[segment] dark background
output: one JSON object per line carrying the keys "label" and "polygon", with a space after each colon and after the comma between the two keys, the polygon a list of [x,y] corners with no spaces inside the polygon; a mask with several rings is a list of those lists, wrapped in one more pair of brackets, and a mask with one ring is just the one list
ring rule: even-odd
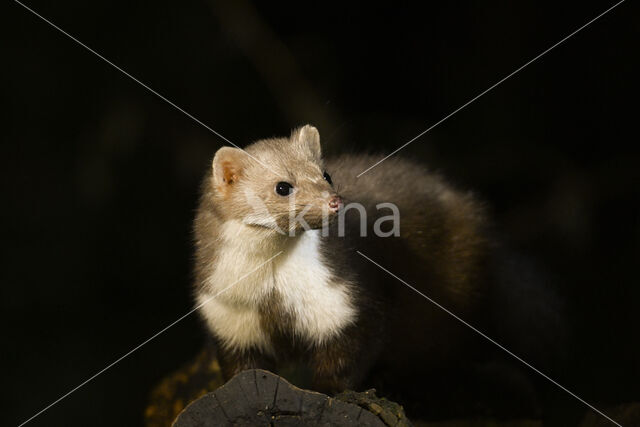
{"label": "dark background", "polygon": [[[200,179],[222,140],[11,1],[3,15],[3,121],[1,310],[2,314],[2,424],[20,423],[191,309],[191,227]],[[317,5],[313,7],[253,5],[245,2],[75,2],[29,1],[28,5],[237,144],[274,135],[287,135],[292,127],[311,122],[319,128],[326,152],[374,150],[389,153],[615,3],[610,1],[573,4],[554,2],[435,2],[421,6]],[[401,155],[422,160],[463,188],[470,188],[489,203],[499,228],[518,248],[558,277],[557,292],[567,300],[568,318],[577,335],[568,366],[549,375],[596,406],[639,400],[640,367],[638,262],[640,254],[639,183],[637,135],[638,9],[627,2],[405,148]],[[196,315],[192,315],[35,419],[33,425],[140,424],[149,388],[198,352],[204,336]],[[558,389],[556,400],[569,411],[586,411],[578,401]]]}

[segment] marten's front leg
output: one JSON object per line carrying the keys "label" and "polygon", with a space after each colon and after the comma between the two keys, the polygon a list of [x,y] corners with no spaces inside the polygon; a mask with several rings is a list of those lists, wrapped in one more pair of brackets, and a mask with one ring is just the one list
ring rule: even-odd
{"label": "marten's front leg", "polygon": [[313,351],[311,362],[313,373],[313,389],[320,392],[326,393],[331,395],[354,387],[362,378],[363,373],[359,367],[358,363],[359,343],[351,337],[347,336],[342,336],[331,341],[317,346]]}
{"label": "marten's front leg", "polygon": [[225,381],[227,381],[241,371],[249,369],[257,369],[274,370],[273,363],[263,353],[255,349],[241,350],[227,350],[218,345],[217,352],[218,361]]}

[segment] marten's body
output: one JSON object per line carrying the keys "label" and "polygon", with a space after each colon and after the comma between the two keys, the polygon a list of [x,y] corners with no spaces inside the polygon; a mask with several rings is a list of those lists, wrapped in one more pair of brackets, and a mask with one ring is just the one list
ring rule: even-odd
{"label": "marten's body", "polygon": [[[246,368],[264,368],[276,371],[294,361],[310,368],[313,374],[312,387],[320,391],[331,392],[374,385],[389,395],[401,395],[390,383],[413,392],[421,381],[427,388],[446,372],[454,372],[472,358],[479,338],[446,313],[362,256],[369,257],[452,312],[471,323],[484,321],[475,313],[485,295],[490,293],[489,247],[483,210],[471,195],[458,192],[420,166],[399,158],[388,159],[358,179],[355,175],[380,159],[372,156],[345,156],[324,162],[321,157],[318,131],[307,125],[286,138],[260,141],[242,150],[223,147],[214,158],[212,171],[206,178],[195,224],[196,244],[196,297],[200,310],[217,345],[219,361],[226,379]],[[400,211],[399,236],[380,237],[375,235],[374,222],[391,211],[376,207],[381,203],[394,203]],[[351,202],[358,202],[367,210],[366,237],[361,235],[359,211],[347,209],[344,237],[340,235],[335,217]],[[291,223],[290,211],[307,209],[303,216],[311,229],[306,231]],[[279,192],[286,182],[297,199],[292,207]],[[320,229],[328,205],[332,222],[327,237]],[[432,404],[440,391],[423,394]]]}

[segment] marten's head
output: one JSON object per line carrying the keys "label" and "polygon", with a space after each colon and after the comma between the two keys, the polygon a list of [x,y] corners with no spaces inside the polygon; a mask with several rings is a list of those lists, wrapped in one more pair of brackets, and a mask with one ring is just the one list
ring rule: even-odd
{"label": "marten's head", "polygon": [[226,220],[235,219],[252,226],[267,228],[287,234],[294,234],[305,229],[318,229],[335,217],[343,202],[333,189],[331,178],[324,168],[322,159],[319,132],[315,127],[307,125],[293,131],[289,138],[270,139],[258,141],[243,150],[237,148],[223,147],[216,152],[212,165],[212,190],[216,211]]}

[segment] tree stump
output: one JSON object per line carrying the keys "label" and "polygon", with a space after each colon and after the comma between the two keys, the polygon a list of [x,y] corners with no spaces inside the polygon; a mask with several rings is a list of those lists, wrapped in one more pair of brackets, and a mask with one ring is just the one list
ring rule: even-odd
{"label": "tree stump", "polygon": [[201,397],[189,405],[181,412],[173,423],[173,427],[240,426],[286,426],[301,425],[332,426],[350,426],[355,425],[376,427],[395,426],[411,426],[400,405],[376,397],[373,391],[362,393],[351,392],[343,397],[332,398],[323,394],[295,387],[283,378],[264,370],[248,370],[240,373],[215,391]]}

